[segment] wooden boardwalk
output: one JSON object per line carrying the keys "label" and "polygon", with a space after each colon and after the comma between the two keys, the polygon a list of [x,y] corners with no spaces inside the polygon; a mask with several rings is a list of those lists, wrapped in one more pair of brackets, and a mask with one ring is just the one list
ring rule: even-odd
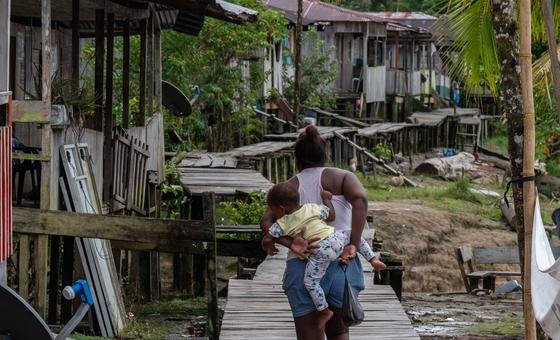
{"label": "wooden boardwalk", "polygon": [[[291,312],[286,298],[282,289],[282,276],[285,266],[286,253],[285,249],[275,257],[268,257],[258,268],[254,280],[229,280],[227,303],[221,329],[220,340],[260,339],[279,340],[296,339]],[[365,320],[361,325],[351,328],[350,335],[351,340],[372,339],[419,339],[401,305],[390,286],[380,285],[373,285],[373,279],[369,264],[365,263],[366,288],[359,296],[366,315]]]}

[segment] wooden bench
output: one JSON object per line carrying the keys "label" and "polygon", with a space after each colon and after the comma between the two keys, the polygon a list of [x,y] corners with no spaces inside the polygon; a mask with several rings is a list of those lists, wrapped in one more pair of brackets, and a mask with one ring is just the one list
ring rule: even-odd
{"label": "wooden bench", "polygon": [[494,291],[496,277],[501,276],[507,277],[516,276],[521,276],[521,272],[489,270],[477,270],[475,266],[483,264],[519,264],[519,257],[518,248],[514,246],[504,247],[473,247],[469,245],[465,245],[456,249],[456,256],[459,266],[462,278],[467,292],[471,293],[479,289],[479,284],[482,279],[482,288],[486,290],[490,290]]}

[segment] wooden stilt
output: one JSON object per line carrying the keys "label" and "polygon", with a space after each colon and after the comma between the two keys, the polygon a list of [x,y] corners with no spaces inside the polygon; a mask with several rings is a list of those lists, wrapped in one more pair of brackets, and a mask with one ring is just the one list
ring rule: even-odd
{"label": "wooden stilt", "polygon": [[105,110],[103,120],[103,152],[104,156],[103,161],[103,201],[110,202],[112,197],[113,181],[113,163],[112,140],[113,118],[113,66],[114,62],[113,58],[114,50],[114,19],[115,17],[113,13],[109,13],[107,19],[107,29],[106,76]]}
{"label": "wooden stilt", "polygon": [[139,97],[139,112],[136,113],[135,118],[135,126],[145,126],[146,102],[146,61],[146,52],[147,44],[146,39],[147,31],[147,20],[143,18],[140,22],[140,74]]}

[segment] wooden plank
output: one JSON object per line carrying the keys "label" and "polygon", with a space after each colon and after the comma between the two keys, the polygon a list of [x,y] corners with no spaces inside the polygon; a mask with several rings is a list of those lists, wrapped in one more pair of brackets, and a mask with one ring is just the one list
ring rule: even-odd
{"label": "wooden plank", "polygon": [[12,159],[19,160],[23,160],[42,161],[50,161],[50,155],[40,154],[34,154],[18,152],[13,152],[12,155]]}
{"label": "wooden plank", "polygon": [[51,211],[26,208],[14,207],[13,211],[14,219],[14,232],[26,234],[53,235],[103,239],[132,242],[157,243],[163,246],[187,247],[194,241],[212,241],[215,228],[206,221],[161,219],[149,218],[86,214],[58,211]]}
{"label": "wooden plank", "polygon": [[18,260],[18,276],[19,280],[18,285],[18,292],[20,296],[24,299],[28,299],[29,293],[28,289],[29,283],[29,262],[30,258],[29,237],[28,235],[20,235],[19,241]]}
{"label": "wooden plank", "polygon": [[473,252],[474,260],[476,264],[519,264],[519,256],[518,247],[474,247]]}
{"label": "wooden plank", "polygon": [[105,202],[110,202],[113,191],[113,178],[114,174],[113,169],[113,141],[112,137],[113,133],[113,95],[114,43],[114,13],[109,13],[107,17],[107,37],[106,60],[106,81],[105,108],[103,120],[103,137],[104,135],[103,150],[104,155],[103,162],[103,175],[104,179],[102,189],[102,197]]}
{"label": "wooden plank", "polygon": [[140,70],[139,83],[140,81],[139,90],[139,111],[135,115],[135,126],[145,126],[146,104],[146,79],[147,65],[146,61],[147,45],[146,39],[147,31],[147,20],[143,18],[140,22]]}
{"label": "wooden plank", "polygon": [[50,113],[51,107],[49,103],[43,101],[35,100],[12,100],[12,121],[14,122],[27,123],[31,122],[38,123],[50,123]]}

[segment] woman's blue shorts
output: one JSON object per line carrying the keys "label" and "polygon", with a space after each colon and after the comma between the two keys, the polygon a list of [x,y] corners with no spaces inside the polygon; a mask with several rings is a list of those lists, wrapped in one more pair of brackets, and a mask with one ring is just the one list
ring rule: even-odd
{"label": "woman's blue shorts", "polygon": [[[283,281],[283,289],[288,298],[289,303],[294,317],[298,317],[306,315],[315,311],[316,309],[307,290],[304,285],[304,274],[307,261],[297,258],[287,261]],[[321,281],[321,286],[323,289],[329,305],[337,308],[341,308],[344,294],[345,274],[341,265],[337,261],[333,261],[329,266],[324,276]],[[362,266],[359,259],[355,257],[347,266],[346,274],[353,289],[358,292],[364,289],[364,278]]]}

